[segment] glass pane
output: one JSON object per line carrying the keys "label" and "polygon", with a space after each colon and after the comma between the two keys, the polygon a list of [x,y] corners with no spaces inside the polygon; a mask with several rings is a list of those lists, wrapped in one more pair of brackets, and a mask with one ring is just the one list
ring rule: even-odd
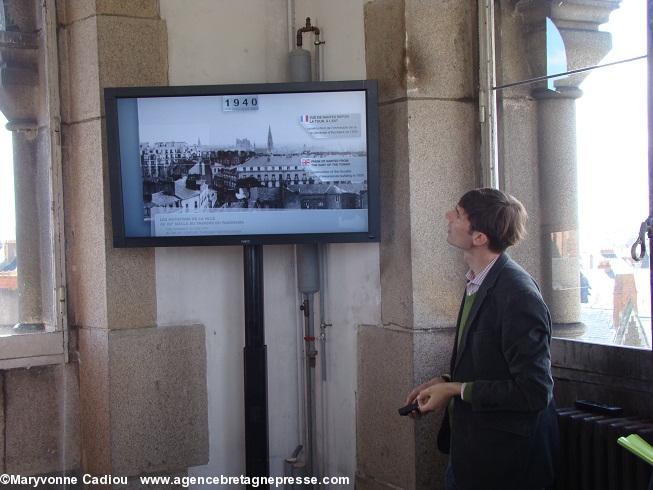
{"label": "glass pane", "polygon": [[11,132],[5,129],[6,121],[5,117],[0,112],[0,336],[18,322],[18,301],[16,255],[15,202],[14,191],[13,156]]}
{"label": "glass pane", "polygon": [[[630,247],[637,237],[641,223],[648,215],[649,190],[648,185],[647,67],[645,58],[608,67],[598,68],[557,82],[553,85],[525,83],[497,91],[498,141],[501,186],[524,202],[530,214],[529,239],[514,251],[514,255],[538,280],[553,317],[554,335],[599,343],[651,349],[650,260],[648,254],[641,263],[630,259]],[[613,61],[629,54],[634,46],[645,48],[646,31],[645,1],[625,0],[622,4],[623,13],[615,10],[604,28],[613,34],[613,50],[605,55],[604,61]],[[531,68],[525,52],[512,51],[499,53],[498,65],[511,68],[513,73],[524,73]],[[508,23],[502,43],[524,44],[525,30],[516,27],[515,18],[502,21]],[[592,32],[575,37],[575,56],[581,58],[584,50],[591,53],[596,49]]]}
{"label": "glass pane", "polygon": [[[646,33],[643,20],[646,16],[646,0],[624,0],[619,4],[588,2],[585,6],[579,3],[551,2],[543,0],[528,2],[515,2],[511,0],[497,0],[495,10],[496,49],[499,54],[496,71],[496,87],[531,79],[638,57],[646,56]],[[522,36],[522,42],[516,44],[512,41],[516,35]],[[527,60],[524,64],[512,62],[517,58]],[[554,89],[554,80],[548,82],[549,88]],[[632,29],[638,22],[643,28]],[[579,38],[585,38],[583,44],[578,42]]]}
{"label": "glass pane", "polygon": [[651,347],[651,318],[649,256],[639,263],[630,258],[630,248],[636,238],[641,223],[648,214],[647,114],[646,109],[646,59],[633,62],[597,70],[591,74],[581,86],[584,95],[577,101],[578,180],[579,200],[579,235],[581,275],[582,321],[590,327],[580,338],[603,343],[608,342],[639,347]]}

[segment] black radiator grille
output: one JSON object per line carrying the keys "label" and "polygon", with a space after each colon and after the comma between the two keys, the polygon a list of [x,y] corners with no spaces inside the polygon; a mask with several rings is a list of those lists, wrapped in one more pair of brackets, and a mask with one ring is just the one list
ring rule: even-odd
{"label": "black radiator grille", "polygon": [[587,411],[569,408],[557,410],[560,428],[561,458],[556,490],[647,490],[651,476],[651,467],[646,463],[623,448],[617,442],[618,437],[636,433],[653,444],[653,420],[637,417],[601,415]]}

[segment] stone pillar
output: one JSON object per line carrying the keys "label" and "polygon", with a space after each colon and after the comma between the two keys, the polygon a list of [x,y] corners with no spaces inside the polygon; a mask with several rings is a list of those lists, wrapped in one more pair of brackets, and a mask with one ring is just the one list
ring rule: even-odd
{"label": "stone pillar", "polygon": [[66,226],[69,320],[79,331],[79,358],[81,457],[82,473],[133,477],[145,473],[183,473],[189,467],[208,462],[208,440],[206,362],[204,327],[200,325],[161,328],[156,326],[156,307],[154,253],[152,248],[119,249],[113,248],[103,94],[104,87],[163,85],[167,83],[167,40],[165,23],[160,19],[157,0],[130,2],[120,0],[84,1],[69,0],[57,2],[61,44],[63,161]]}
{"label": "stone pillar", "polygon": [[[36,199],[48,199],[47,195],[43,195],[37,187],[37,169],[35,145],[37,130],[35,122],[21,124],[10,121],[7,128],[12,129],[14,169],[16,224],[18,307],[18,324],[14,327],[23,331],[30,329],[39,329],[43,327],[42,313],[40,252],[38,204]],[[47,223],[42,225],[48,227]]]}
{"label": "stone pillar", "polygon": [[[551,310],[553,322],[557,324],[575,324],[580,322],[578,220],[575,100],[583,94],[578,87],[589,72],[585,72],[555,80],[553,90],[546,89],[546,82],[536,84],[530,94],[537,100],[538,146],[542,251],[542,270],[541,285],[544,297]],[[528,62],[534,77],[547,74],[546,18],[550,18],[557,27],[564,42],[568,71],[598,64],[611,48],[611,34],[598,30],[599,25],[608,21],[609,13],[620,5],[616,0],[601,1],[573,0],[565,2],[551,2],[540,0],[519,0],[515,9],[522,15]]]}
{"label": "stone pillar", "polygon": [[380,81],[381,201],[381,267],[382,325],[360,327],[357,412],[358,488],[442,488],[446,458],[435,450],[435,435],[439,426],[439,416],[430,415],[416,422],[397,416],[397,410],[412,387],[430,378],[448,371],[456,318],[464,286],[464,266],[461,253],[447,244],[445,212],[453,206],[464,192],[476,186],[479,155],[480,131],[477,114],[477,2],[443,1],[435,9],[432,1],[422,0],[376,0],[365,4],[365,24],[367,77]]}
{"label": "stone pillar", "polygon": [[535,88],[533,95],[538,101],[538,135],[540,180],[542,248],[543,276],[543,291],[546,302],[551,310],[554,323],[563,324],[580,322],[578,238],[578,207],[576,165],[576,129],[575,100],[583,94],[578,88],[566,87],[556,91]]}

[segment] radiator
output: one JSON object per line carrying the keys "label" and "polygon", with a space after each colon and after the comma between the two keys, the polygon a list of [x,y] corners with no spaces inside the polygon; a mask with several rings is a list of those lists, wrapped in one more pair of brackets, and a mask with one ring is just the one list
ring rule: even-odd
{"label": "radiator", "polygon": [[561,455],[557,481],[555,490],[648,490],[651,476],[651,467],[622,447],[616,442],[619,437],[634,433],[638,434],[650,443],[653,443],[653,420],[635,417],[604,415],[574,408],[558,409],[558,416],[560,431]]}

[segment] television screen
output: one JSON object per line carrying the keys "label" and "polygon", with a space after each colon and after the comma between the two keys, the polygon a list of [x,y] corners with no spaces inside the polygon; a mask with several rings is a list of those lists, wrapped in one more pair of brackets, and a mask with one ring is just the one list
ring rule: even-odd
{"label": "television screen", "polygon": [[105,101],[115,247],[158,246],[379,241],[378,184],[378,129],[377,84],[373,81],[105,89]]}

